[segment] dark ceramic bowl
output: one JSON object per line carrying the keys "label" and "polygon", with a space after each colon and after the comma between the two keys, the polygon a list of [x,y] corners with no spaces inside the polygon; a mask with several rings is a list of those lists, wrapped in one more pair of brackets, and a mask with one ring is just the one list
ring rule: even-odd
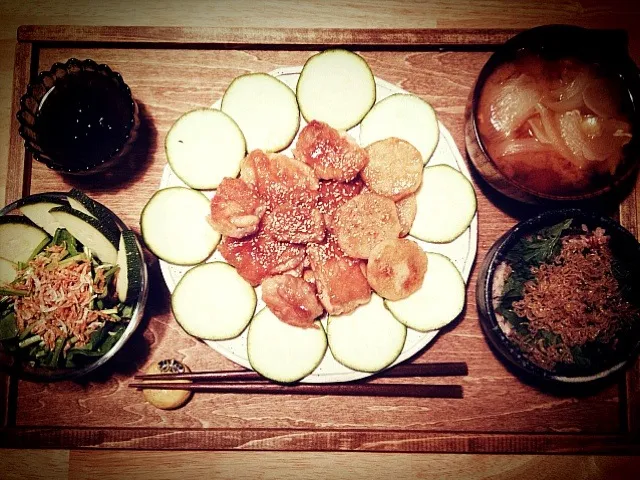
{"label": "dark ceramic bowl", "polygon": [[127,154],[136,137],[139,124],[138,108],[129,88],[120,75],[108,66],[89,59],[82,61],[72,58],[65,63],[55,63],[49,71],[42,72],[28,86],[27,91],[20,99],[21,107],[17,115],[20,126],[19,132],[25,142],[25,147],[36,160],[61,173],[77,175],[83,175],[101,172],[114,165]]}
{"label": "dark ceramic bowl", "polygon": [[[55,368],[35,367],[23,360],[4,351],[0,342],[0,368],[23,379],[44,382],[77,379],[86,375],[107,363],[119,352],[131,337],[139,326],[142,320],[148,295],[148,274],[142,247],[136,238],[137,246],[141,261],[140,268],[140,277],[141,281],[140,292],[133,306],[132,316],[126,328],[116,343],[103,355],[77,368]],[[0,216],[11,215],[19,215],[19,208],[26,203],[34,201],[49,201],[65,205],[67,201],[67,194],[60,192],[49,192],[28,196],[9,204],[0,210]],[[120,218],[107,208],[101,205],[102,214],[110,215],[114,226],[121,231],[127,228]]]}
{"label": "dark ceramic bowl", "polygon": [[496,354],[510,369],[525,380],[542,385],[558,386],[563,385],[590,384],[618,372],[634,359],[640,348],[640,320],[635,321],[629,332],[620,338],[614,354],[608,350],[589,357],[590,365],[558,364],[554,370],[545,369],[530,361],[517,344],[510,339],[501,326],[496,308],[501,297],[499,276],[500,266],[505,260],[506,254],[523,238],[568,219],[574,219],[572,226],[579,227],[586,224],[590,231],[601,226],[610,237],[610,244],[614,257],[629,268],[631,281],[628,285],[631,293],[626,297],[636,308],[640,309],[640,246],[634,236],[619,224],[610,218],[601,216],[582,209],[570,209],[549,210],[519,223],[499,238],[489,250],[478,272],[476,298],[481,326],[486,338]]}
{"label": "dark ceramic bowl", "polygon": [[[527,203],[561,207],[570,203],[593,199],[617,190],[633,179],[640,163],[640,83],[638,68],[628,54],[627,36],[624,31],[596,30],[567,25],[545,25],[524,31],[508,40],[493,53],[481,70],[468,99],[465,115],[465,140],[468,157],[476,171],[491,187],[510,198]],[[589,182],[586,186],[572,192],[554,193],[546,192],[518,183],[498,166],[489,153],[479,131],[478,118],[480,100],[485,84],[492,73],[499,67],[521,57],[523,52],[534,53],[548,60],[575,58],[591,65],[595,65],[610,75],[621,79],[623,94],[628,93],[629,98],[625,105],[625,111],[631,123],[632,140],[624,146],[622,162],[613,176],[604,175]]]}

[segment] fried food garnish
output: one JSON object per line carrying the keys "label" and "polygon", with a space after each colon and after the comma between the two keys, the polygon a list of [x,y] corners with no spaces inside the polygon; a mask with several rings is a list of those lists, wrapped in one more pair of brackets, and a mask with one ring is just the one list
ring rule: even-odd
{"label": "fried food garnish", "polygon": [[311,266],[312,273],[304,276],[310,280],[314,279],[320,301],[329,314],[336,315],[349,313],[359,306],[368,302],[371,297],[371,288],[363,272],[364,261],[348,257],[340,248],[335,239],[330,234],[323,244],[311,243],[307,245],[307,253]]}
{"label": "fried food garnish", "polygon": [[278,275],[264,279],[262,283],[262,298],[266,305],[280,320],[293,326],[307,328],[316,326],[313,321],[325,311],[317,298],[314,287],[301,278],[288,275]]}
{"label": "fried food garnish", "polygon": [[367,259],[373,247],[378,243],[384,240],[398,238],[401,228],[395,203],[390,199],[374,193],[362,193],[354,197],[337,209],[332,225],[332,229],[335,233],[340,248],[349,256],[356,258]]}
{"label": "fried food garnish", "polygon": [[427,254],[414,242],[407,239],[395,239],[381,242],[375,246],[371,252],[367,266],[367,278],[372,288],[381,296],[390,300],[398,300],[407,297],[419,289],[423,282],[427,267]]}
{"label": "fried food garnish", "polygon": [[414,193],[396,202],[396,206],[401,227],[400,237],[405,237],[409,232],[415,219],[417,211],[417,201],[415,193]]}
{"label": "fried food garnish", "polygon": [[299,243],[318,242],[323,240],[325,235],[325,223],[321,211],[317,208],[310,208],[305,205],[299,205],[283,204],[274,207],[265,217],[264,224],[264,231],[277,240],[295,243]]}
{"label": "fried food garnish", "polygon": [[333,179],[345,182],[352,180],[368,162],[367,152],[359,146],[348,134],[342,133],[323,122],[312,120],[301,130],[293,152],[296,158],[311,166],[318,178],[329,180]]}
{"label": "fried food garnish", "polygon": [[237,238],[241,238],[256,232],[260,225],[260,221],[265,211],[266,207],[258,196],[256,191],[241,179],[229,178],[224,178],[217,188],[215,196],[211,199],[211,209],[210,220],[214,229],[223,235]]}
{"label": "fried food garnish", "polygon": [[329,181],[321,180],[320,183],[318,207],[323,215],[326,226],[330,230],[335,213],[339,207],[358,194],[362,191],[364,184],[360,178],[358,177],[349,182]]}
{"label": "fried food garnish", "polygon": [[398,138],[393,137],[375,142],[365,148],[369,157],[369,162],[363,169],[361,173],[362,178],[369,188],[374,192],[397,201],[409,195],[418,189],[422,180],[423,161],[420,152],[408,142]]}
{"label": "fried food garnish", "polygon": [[240,239],[236,239],[229,237],[223,237],[218,248],[223,257],[228,263],[236,268],[239,274],[253,286],[257,286],[268,276],[282,273],[294,269],[304,261],[305,253],[305,247],[303,246],[275,240],[261,230],[256,234]]}

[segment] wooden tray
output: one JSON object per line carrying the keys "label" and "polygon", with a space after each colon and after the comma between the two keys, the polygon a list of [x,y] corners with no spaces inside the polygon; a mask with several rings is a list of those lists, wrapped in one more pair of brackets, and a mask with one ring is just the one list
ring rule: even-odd
{"label": "wooden tray", "polygon": [[[617,383],[586,396],[552,396],[525,385],[504,368],[490,350],[480,330],[475,305],[475,270],[468,285],[467,308],[462,318],[439,335],[414,361],[468,361],[469,377],[435,380],[442,383],[463,383],[463,400],[313,396],[223,395],[196,395],[185,408],[167,413],[145,403],[140,393],[127,387],[132,375],[159,358],[180,357],[195,370],[235,368],[233,364],[202,343],[184,334],[170,314],[167,294],[155,257],[148,255],[151,283],[147,318],[135,337],[106,368],[82,383],[36,384],[5,377],[1,385],[3,427],[0,434],[0,446],[68,448],[80,447],[155,449],[341,450],[427,452],[638,452],[640,377],[637,366]],[[69,57],[91,58],[121,72],[139,104],[142,120],[141,134],[127,166],[99,178],[62,178],[26,156],[14,117],[11,130],[6,202],[31,193],[80,187],[111,208],[136,231],[141,208],[157,187],[166,160],[163,148],[164,137],[173,120],[190,108],[212,105],[236,75],[302,64],[313,51],[344,44],[365,56],[376,75],[430,101],[464,153],[463,130],[464,107],[474,79],[494,48],[517,32],[513,31],[463,30],[293,30],[147,28],[27,27],[18,30],[13,97],[13,116],[30,77]],[[480,225],[476,266],[499,235],[533,210],[502,200],[476,179]],[[625,226],[637,234],[639,205],[636,187],[616,211]]]}

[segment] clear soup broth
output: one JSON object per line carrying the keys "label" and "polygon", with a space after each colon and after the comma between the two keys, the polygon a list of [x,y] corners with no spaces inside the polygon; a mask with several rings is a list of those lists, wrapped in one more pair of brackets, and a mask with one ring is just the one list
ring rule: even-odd
{"label": "clear soup broth", "polygon": [[487,77],[480,95],[476,116],[479,135],[486,150],[500,171],[513,182],[525,189],[538,194],[553,197],[579,196],[605,187],[620,168],[624,157],[624,148],[632,139],[632,128],[629,114],[632,110],[631,98],[621,79],[598,66],[575,58],[547,59],[536,53],[521,50],[512,62],[501,64]]}

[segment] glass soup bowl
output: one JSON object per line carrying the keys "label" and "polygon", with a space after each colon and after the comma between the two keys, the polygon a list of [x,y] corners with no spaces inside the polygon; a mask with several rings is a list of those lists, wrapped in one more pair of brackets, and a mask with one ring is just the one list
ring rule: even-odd
{"label": "glass soup bowl", "polygon": [[494,189],[513,199],[534,204],[555,204],[593,199],[617,188],[634,177],[639,163],[640,145],[640,78],[637,67],[628,54],[626,33],[619,31],[594,30],[568,25],[547,25],[527,30],[513,37],[495,51],[481,70],[469,97],[465,114],[465,141],[469,160],[481,177]]}

